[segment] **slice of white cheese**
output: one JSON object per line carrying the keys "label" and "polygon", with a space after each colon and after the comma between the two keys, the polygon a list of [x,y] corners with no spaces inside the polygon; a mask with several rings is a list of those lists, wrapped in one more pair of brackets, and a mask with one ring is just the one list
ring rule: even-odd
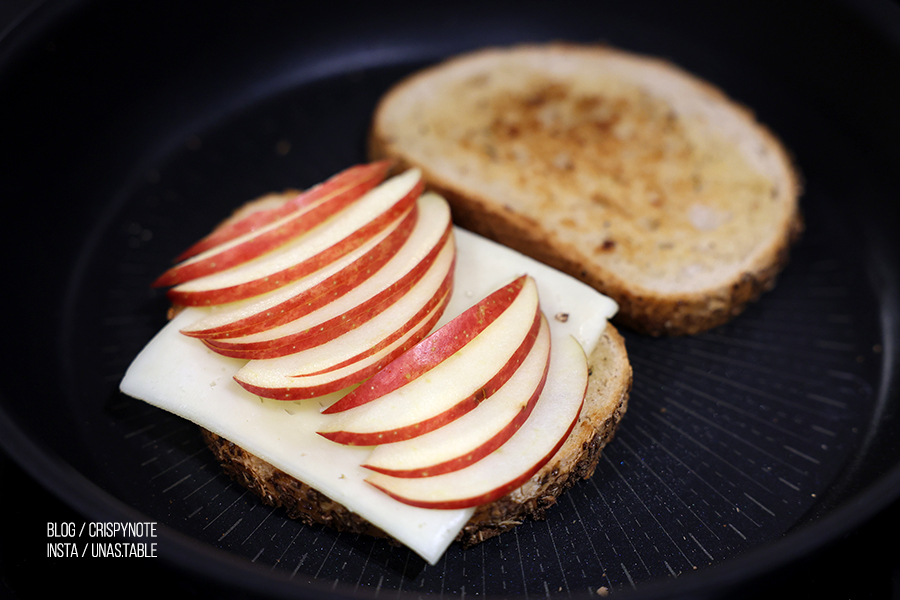
{"label": "slice of white cheese", "polygon": [[[319,411],[335,400],[337,396],[294,402],[263,399],[249,393],[234,382],[233,376],[246,361],[227,358],[209,351],[200,341],[180,334],[178,330],[208,314],[208,309],[192,308],[183,311],[160,331],[133,361],[121,383],[121,392],[183,417],[227,439],[347,507],[413,550],[434,565],[469,519],[474,510],[433,510],[417,508],[397,502],[363,481],[371,472],[359,466],[367,457],[371,448],[342,446],[317,435],[328,417]],[[607,320],[617,311],[616,303],[580,282],[509,249],[461,229],[454,228],[458,250],[453,297],[439,326],[522,273],[529,273],[538,284],[541,305],[555,335],[572,334],[589,354],[604,330]]]}

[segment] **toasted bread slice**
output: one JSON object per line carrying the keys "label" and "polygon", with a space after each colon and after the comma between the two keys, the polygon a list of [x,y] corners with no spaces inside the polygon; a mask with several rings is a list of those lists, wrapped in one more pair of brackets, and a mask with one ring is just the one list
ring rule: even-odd
{"label": "toasted bread slice", "polygon": [[[613,437],[626,410],[632,382],[632,370],[627,355],[624,340],[614,326],[608,325],[589,358],[590,377],[585,402],[577,424],[564,445],[550,461],[526,483],[503,498],[477,508],[471,519],[457,537],[464,547],[469,547],[511,529],[529,517],[541,519],[563,491],[593,474],[603,448]],[[284,508],[289,516],[311,524],[323,524],[340,531],[387,537],[381,530],[340,504],[331,500],[316,490],[229,441],[206,430],[202,430],[206,442],[223,468],[233,479],[254,492],[267,504]]]}
{"label": "toasted bread slice", "polygon": [[601,46],[550,44],[488,49],[454,58],[408,77],[384,95],[374,115],[368,143],[370,159],[395,158],[399,168],[420,167],[429,186],[450,201],[455,223],[520,251],[584,281],[619,302],[618,323],[652,335],[696,333],[724,323],[773,286],[802,227],[799,178],[783,145],[744,108],[713,87],[670,63]]}

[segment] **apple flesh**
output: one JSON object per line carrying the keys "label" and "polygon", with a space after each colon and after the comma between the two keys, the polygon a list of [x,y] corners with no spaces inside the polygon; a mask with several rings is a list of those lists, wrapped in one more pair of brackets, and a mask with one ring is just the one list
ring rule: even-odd
{"label": "apple flesh", "polygon": [[495,501],[522,485],[551,460],[565,442],[577,422],[584,400],[588,379],[587,361],[583,349],[573,337],[565,336],[552,341],[554,348],[544,389],[531,414],[519,430],[505,443],[480,460],[462,469],[429,477],[401,478],[374,472],[365,480],[400,502],[417,507],[436,509],[453,509],[473,507]]}
{"label": "apple flesh", "polygon": [[533,347],[514,375],[493,395],[470,412],[449,424],[421,436],[404,441],[379,445],[372,452],[363,466],[373,471],[396,477],[428,477],[459,470],[484,458],[508,440],[522,425],[531,413],[544,387],[549,367],[551,344],[549,325],[542,315],[540,331]]}
{"label": "apple flesh", "polygon": [[[319,351],[322,347],[277,359],[256,362],[283,362],[278,365],[256,365],[252,360],[235,377],[235,381],[249,392],[272,399],[293,401],[317,398],[348,388],[370,377],[427,335],[438,322],[449,301],[452,278],[448,277],[442,288],[447,290],[443,296],[437,296],[421,309],[421,314],[409,321],[407,326],[380,340],[374,347],[361,348],[341,339],[334,341],[357,351],[355,355],[346,358],[347,348],[340,348],[343,353],[322,357],[308,355],[312,354],[324,354]],[[311,368],[308,358],[314,362]],[[319,369],[311,372],[303,369]]]}
{"label": "apple flesh", "polygon": [[222,355],[249,360],[233,377],[240,386],[262,397],[284,400],[313,399],[352,389],[321,413],[329,417],[317,434],[344,445],[376,446],[363,466],[374,473],[366,481],[402,503],[428,508],[463,508],[491,502],[522,484],[553,457],[576,424],[587,386],[587,362],[580,345],[570,337],[554,340],[541,309],[535,281],[523,274],[432,333],[451,299],[456,253],[448,204],[436,194],[424,194],[421,174],[414,169],[386,180],[387,162],[350,169],[276,208],[264,209],[226,223],[183,254],[181,262],[158,278],[156,285],[172,285],[168,295],[174,304],[215,307],[209,315],[181,331]]}
{"label": "apple flesh", "polygon": [[328,414],[346,411],[364,405],[396,390],[434,368],[461,349],[487,328],[515,302],[527,285],[530,292],[521,298],[537,302],[537,294],[533,280],[526,276],[520,276],[509,284],[495,291],[456,317],[429,337],[427,342],[418,344],[402,357],[381,371],[364,386],[345,396],[326,410]]}
{"label": "apple flesh", "polygon": [[234,220],[230,220],[222,225],[180,254],[175,260],[180,262],[220,245],[260,229],[290,215],[296,211],[318,203],[324,198],[343,193],[355,187],[364,193],[382,181],[393,164],[389,161],[380,161],[372,163],[356,165],[341,172],[304,192],[299,193],[287,202],[279,202],[277,206],[263,210],[255,211]]}
{"label": "apple flesh", "polygon": [[235,374],[235,381],[249,391],[260,396],[282,400],[294,400],[314,397],[339,390],[362,381],[393,360],[399,354],[426,336],[436,324],[448,302],[453,283],[455,256],[455,247],[451,236],[425,276],[410,291],[384,311],[365,323],[319,346],[278,358],[250,361]]}
{"label": "apple flesh", "polygon": [[[350,397],[361,390],[370,397],[369,401],[346,410],[335,411],[334,406],[341,404],[342,399],[324,412],[331,414],[337,412],[336,417],[319,433],[330,440],[349,445],[372,445],[410,439],[438,428],[464,415],[492,396],[517,370],[534,344],[540,329],[541,316],[536,285],[530,277],[524,276],[508,287],[518,288],[518,293],[508,302],[508,294],[492,294],[424,340],[346,397]],[[425,357],[424,363],[433,365],[426,370],[414,369],[407,371],[402,385],[397,385],[393,377],[381,378],[381,373],[395,369],[395,363],[407,364],[409,357]],[[498,297],[504,300],[505,308],[483,328],[476,315],[490,312]],[[456,339],[465,338],[465,343],[459,348]]]}
{"label": "apple flesh", "polygon": [[390,260],[408,239],[417,221],[418,211],[413,208],[393,225],[364,245],[339,260],[312,274],[274,290],[246,300],[229,304],[181,331],[188,336],[207,339],[215,339],[240,336],[264,331],[298,318],[344,294],[360,283],[373,275]]}
{"label": "apple flesh", "polygon": [[251,203],[242,205],[223,221],[218,224],[212,232],[185,250],[173,260],[173,265],[183,262],[194,256],[237,237],[251,232],[265,226],[284,215],[283,210],[291,201],[299,196],[302,192],[295,190],[281,192],[271,192],[259,198],[254,199]]}
{"label": "apple flesh", "polygon": [[[225,240],[218,242],[214,239],[211,247],[189,257],[165,272],[152,284],[158,287],[174,285],[224,270],[273,250],[318,226],[356,202],[383,179],[387,170],[381,163],[339,175],[289,203],[287,213],[264,226],[233,237],[234,230],[241,230],[240,222],[220,235]],[[278,215],[280,209],[272,213]]]}
{"label": "apple flesh", "polygon": [[350,289],[335,297],[328,297],[310,312],[294,311],[295,319],[271,328],[237,337],[204,339],[205,343],[216,352],[230,357],[254,359],[274,358],[298,352],[324,343],[370,320],[385,310],[415,287],[431,266],[452,235],[452,225],[448,206],[442,198],[432,194],[419,198],[419,218],[410,236],[394,255],[373,275],[353,281]]}
{"label": "apple flesh", "polygon": [[173,304],[187,306],[204,306],[224,304],[257,296],[283,286],[324,268],[364,244],[408,212],[419,197],[423,189],[420,173],[414,169],[383,182],[336,215],[285,244],[268,252],[254,252],[250,246],[245,246],[244,262],[177,285],[168,291],[168,297]]}

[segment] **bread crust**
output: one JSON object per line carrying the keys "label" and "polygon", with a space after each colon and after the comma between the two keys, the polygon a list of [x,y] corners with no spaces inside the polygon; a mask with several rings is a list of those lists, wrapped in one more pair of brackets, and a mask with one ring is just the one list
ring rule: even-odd
{"label": "bread crust", "polygon": [[[528,518],[543,519],[561,494],[580,480],[592,477],[602,450],[612,439],[627,409],[633,375],[624,339],[612,324],[608,324],[588,358],[589,378],[584,404],[578,421],[564,444],[549,462],[528,481],[502,498],[477,508],[456,539],[463,547],[468,548],[511,529]],[[394,540],[386,533],[346,507],[223,437],[200,427],[202,438],[226,474],[259,497],[267,505],[283,508],[288,516],[310,525],[324,525],[340,531]],[[268,194],[244,204],[218,225],[223,226],[254,212],[279,205],[297,194],[296,189]],[[169,308],[168,318],[173,318],[181,307],[175,306]]]}
{"label": "bread crust", "polygon": [[[788,153],[773,133],[756,121],[751,111],[727,98],[720,90],[665,61],[627,53],[604,46],[551,44],[543,46],[524,45],[507,49],[489,49],[453,59],[413,75],[397,84],[383,97],[374,114],[367,142],[370,159],[395,159],[398,171],[414,167],[421,169],[428,186],[451,202],[454,223],[540,260],[587,283],[619,302],[616,323],[650,335],[682,335],[698,333],[729,321],[776,284],[777,276],[788,262],[790,249],[804,229],[798,199],[801,192],[800,178]],[[472,142],[466,137],[464,151],[452,146],[459,140],[450,136],[427,149],[446,148],[446,154],[427,156],[416,147],[416,136],[407,131],[414,126],[414,117],[397,121],[395,104],[421,92],[427,82],[464,77],[446,73],[457,67],[474,81],[490,72],[491,60],[508,69],[507,56],[527,55],[521,62],[555,61],[560,64],[588,59],[622,61],[650,72],[648,79],[656,76],[669,78],[728,117],[734,127],[751,132],[760,153],[766,154],[772,191],[764,190],[753,201],[779,203],[769,222],[745,229],[761,239],[739,259],[726,266],[728,277],[698,278],[697,283],[669,290],[635,277],[637,269],[622,270],[608,259],[623,250],[622,239],[606,239],[597,251],[574,241],[574,229],[549,224],[548,213],[534,206],[539,187],[554,185],[544,174],[546,163],[530,162],[514,174],[515,160],[497,161],[493,154],[534,154],[537,150],[528,145],[527,119],[506,127],[514,129],[506,138],[493,130],[476,138],[491,148],[490,154],[472,158]],[[645,236],[634,223],[659,222],[661,212],[622,196],[609,198],[609,209],[597,219],[627,221],[634,238],[626,241],[655,260],[664,254],[650,248],[658,239]],[[514,185],[503,187],[476,180],[490,172],[519,179],[525,191],[515,198]],[[570,157],[590,154],[579,131],[562,148]],[[656,184],[657,173],[648,171],[673,166],[640,164],[641,181],[628,180],[649,188]],[[566,176],[619,177],[617,172],[578,170],[585,165],[576,161]],[[466,126],[473,120],[463,108],[447,122],[434,121],[448,128]],[[477,97],[482,105],[508,92],[498,85],[497,89]],[[684,259],[684,269],[691,267],[691,256]],[[499,107],[492,123],[502,120]],[[564,100],[571,91],[556,92]],[[717,198],[727,208],[730,200]],[[525,113],[534,123],[535,114]],[[521,109],[522,101],[511,110]]]}
{"label": "bread crust", "polygon": [[[580,480],[591,477],[598,463],[602,448],[612,440],[619,424],[626,411],[632,384],[632,369],[626,353],[625,341],[615,327],[609,324],[589,358],[590,376],[584,406],[575,427],[564,445],[544,467],[522,486],[498,500],[479,507],[457,537],[462,546],[468,548],[511,529],[528,518],[544,519],[547,511],[564,491]],[[387,534],[347,508],[226,439],[201,428],[204,440],[223,469],[232,479],[253,492],[267,505],[283,508],[289,517],[298,519],[310,525],[325,525],[339,531],[389,538]]]}

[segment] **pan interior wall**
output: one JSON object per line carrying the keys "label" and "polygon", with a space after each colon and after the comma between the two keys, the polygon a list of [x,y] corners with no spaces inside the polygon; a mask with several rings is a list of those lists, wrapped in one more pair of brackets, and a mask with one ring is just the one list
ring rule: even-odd
{"label": "pan interior wall", "polygon": [[[808,32],[767,48],[756,65],[745,70],[753,40],[729,40],[729,52],[713,52],[725,30],[703,37],[701,20],[676,33],[641,22],[638,8],[624,9],[600,25],[583,18],[576,34],[592,42],[601,26],[604,41],[666,54],[725,87],[785,139],[804,175],[807,229],[777,287],[730,324],[693,338],[651,339],[625,332],[636,376],[629,412],[593,477],[567,493],[543,522],[529,522],[468,552],[455,547],[433,568],[408,551],[379,541],[303,525],[266,506],[219,472],[194,426],[117,393],[118,382],[129,362],[165,321],[166,298],[148,287],[174,256],[242,202],[271,190],[310,185],[363,158],[363,141],[373,105],[388,85],[442,53],[480,42],[490,32],[503,42],[524,33],[472,26],[465,35],[413,56],[368,32],[364,40],[389,64],[333,73],[311,70],[289,56],[302,39],[316,44],[324,55],[366,28],[361,18],[334,40],[309,24],[285,37],[272,36],[261,13],[242,23],[239,9],[204,14],[200,2],[182,6],[184,30],[206,24],[214,31],[210,45],[186,62],[187,37],[145,54],[159,32],[137,27],[138,20],[161,25],[172,3],[134,2],[103,13],[98,3],[76,13],[67,28],[56,22],[45,37],[0,56],[2,68],[20,56],[29,59],[0,74],[0,104],[8,114],[29,116],[6,123],[4,191],[24,209],[2,241],[11,287],[4,293],[10,315],[29,307],[28,318],[9,319],[8,338],[21,341],[3,390],[3,408],[27,434],[108,494],[159,522],[269,572],[351,595],[512,596],[593,594],[599,588],[622,592],[698,575],[743,556],[758,554],[801,526],[812,526],[897,467],[900,419],[896,419],[897,314],[896,215],[884,211],[900,184],[888,167],[900,161],[895,94],[875,61],[856,71],[840,50],[847,45],[897,63],[897,51],[884,52],[877,39],[855,34],[828,47],[829,62],[818,57],[813,31],[846,22],[847,11],[806,10]],[[544,40],[565,25],[560,14],[525,33]],[[84,41],[108,30],[120,53],[101,52]],[[782,3],[766,2],[744,22],[758,24]],[[419,31],[405,39],[416,52],[428,46],[430,32]],[[448,22],[457,23],[464,4],[446,3]],[[677,10],[651,1],[661,24]],[[26,260],[37,246],[48,252],[36,263]],[[864,97],[867,110],[847,110],[859,100]],[[709,2],[710,16],[726,5]],[[135,27],[112,27],[124,18]]]}
{"label": "pan interior wall", "polygon": [[[806,233],[776,289],[730,324],[691,338],[653,339],[625,332],[636,377],[629,412],[615,440],[605,451],[595,476],[567,493],[544,521],[528,523],[466,552],[454,546],[436,568],[409,552],[381,541],[303,525],[266,506],[218,471],[195,426],[115,393],[115,386],[131,358],[164,321],[165,298],[146,287],[174,255],[244,200],[271,189],[311,185],[334,166],[309,149],[329,147],[336,132],[345,140],[331,153],[349,162],[360,160],[367,110],[398,70],[390,68],[319,81],[268,100],[188,139],[135,182],[120,213],[111,217],[88,261],[71,325],[72,389],[106,391],[100,398],[86,392],[74,401],[94,412],[79,435],[91,458],[90,470],[103,487],[145,513],[193,537],[304,581],[333,581],[341,588],[386,589],[445,595],[521,595],[639,588],[642,584],[691,574],[775,541],[798,524],[842,476],[869,428],[881,361],[877,300],[864,274],[844,250],[840,224],[829,211],[828,190],[810,187]],[[346,150],[346,139],[359,140],[355,150]],[[361,98],[356,89],[373,90]]]}

